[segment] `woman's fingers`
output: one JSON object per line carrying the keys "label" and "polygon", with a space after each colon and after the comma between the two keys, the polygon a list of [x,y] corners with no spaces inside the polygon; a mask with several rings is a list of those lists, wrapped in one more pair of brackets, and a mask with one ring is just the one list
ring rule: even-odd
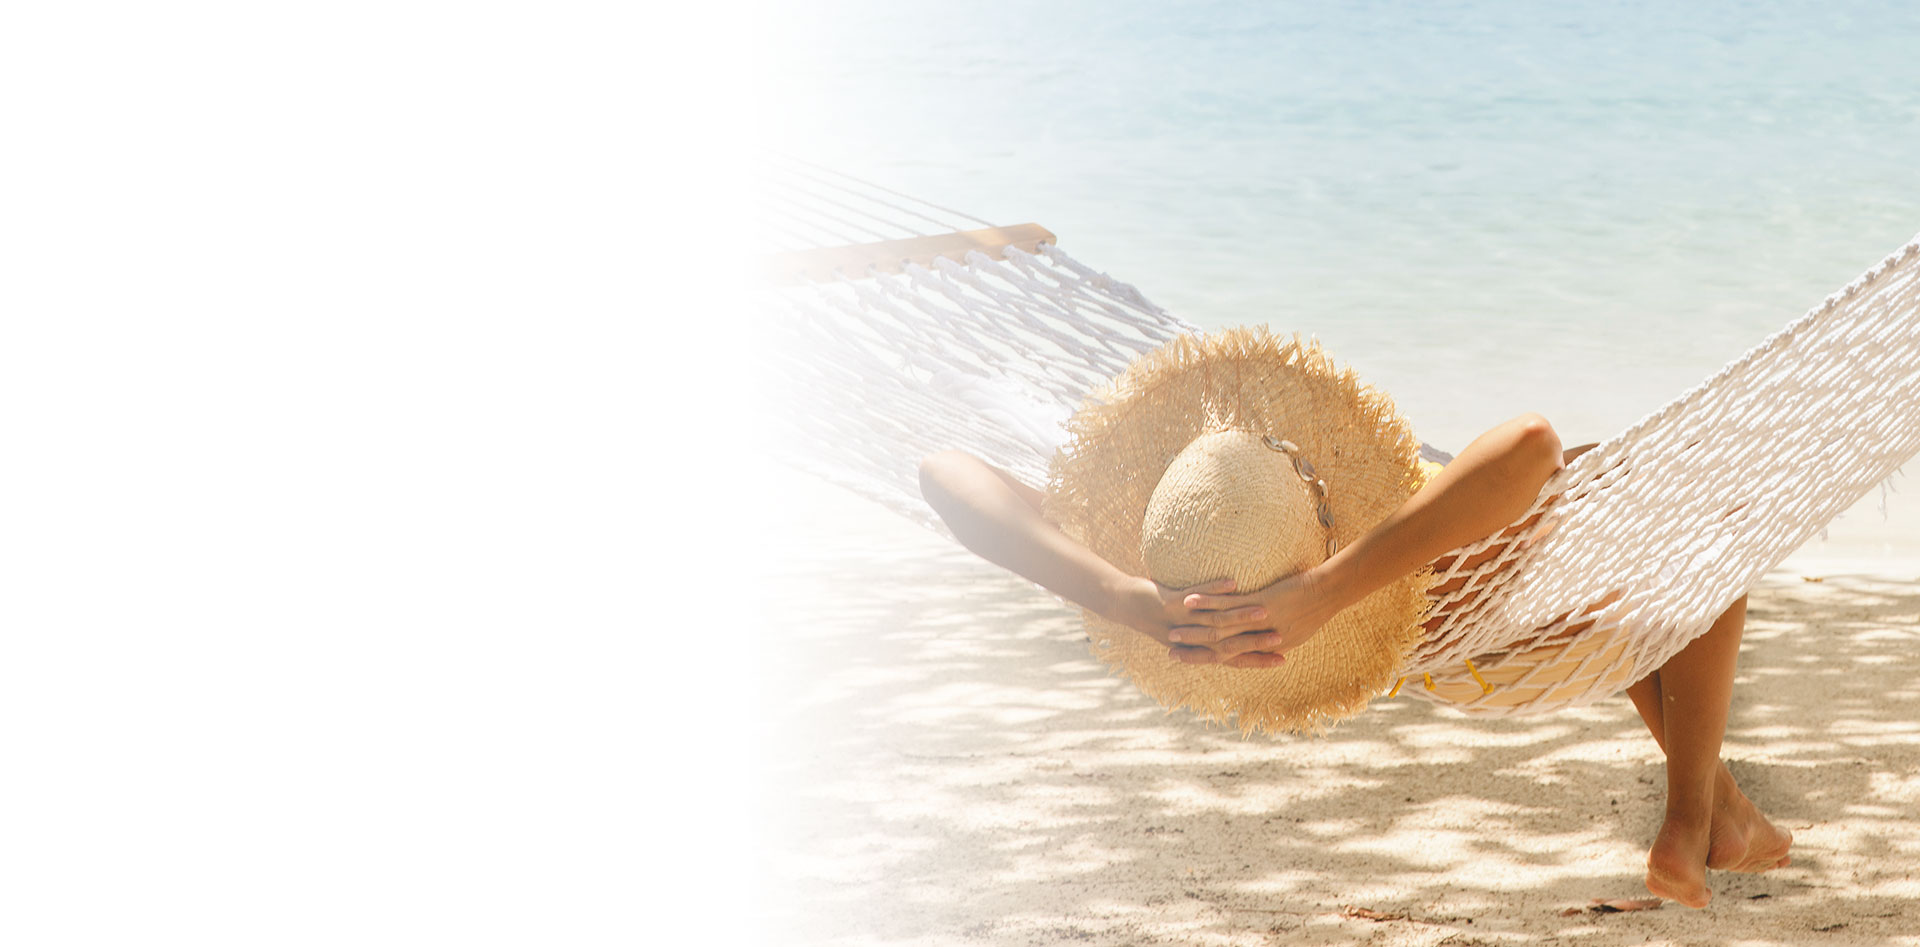
{"label": "woman's fingers", "polygon": [[1207,612],[1194,616],[1202,620],[1198,623],[1218,629],[1238,629],[1245,630],[1266,619],[1269,615],[1264,607],[1257,605],[1249,605],[1226,610]]}
{"label": "woman's fingers", "polygon": [[1283,654],[1258,651],[1250,651],[1226,657],[1210,648],[1176,645],[1170,648],[1169,656],[1182,663],[1194,665],[1220,664],[1231,667],[1246,669],[1274,668],[1283,665],[1286,659]]}
{"label": "woman's fingers", "polygon": [[1227,663],[1236,666],[1269,666],[1259,662],[1235,664],[1232,659],[1255,653],[1265,653],[1281,658],[1291,645],[1286,634],[1273,630],[1260,630],[1231,635],[1210,644],[1200,644],[1193,640],[1195,636],[1214,630],[1190,627],[1173,628],[1169,639],[1176,643],[1171,646],[1170,656],[1189,664]]}
{"label": "woman's fingers", "polygon": [[1224,658],[1228,658],[1255,651],[1279,652],[1283,650],[1284,636],[1276,631],[1267,630],[1240,634],[1225,639],[1213,645],[1211,649]]}
{"label": "woman's fingers", "polygon": [[1191,623],[1174,626],[1170,632],[1172,641],[1184,644],[1210,644],[1249,630],[1259,630],[1267,616],[1265,609],[1256,605],[1224,612],[1197,613],[1187,616]]}
{"label": "woman's fingers", "polygon": [[1186,590],[1190,593],[1181,599],[1181,604],[1194,611],[1219,611],[1257,604],[1257,598],[1249,595],[1228,595],[1216,592],[1200,592],[1193,590]]}
{"label": "woman's fingers", "polygon": [[1222,658],[1212,650],[1205,647],[1180,645],[1176,644],[1170,647],[1169,656],[1180,663],[1199,665],[1216,663]]}
{"label": "woman's fingers", "polygon": [[[1245,668],[1270,668],[1284,663],[1286,652],[1310,639],[1319,624],[1308,615],[1304,620],[1295,614],[1302,594],[1313,590],[1304,580],[1289,577],[1249,595],[1232,594],[1225,582],[1207,583],[1176,591],[1181,609],[1167,609],[1169,656],[1187,664],[1217,664]],[[1163,601],[1170,606],[1176,600],[1163,593]],[[1276,622],[1275,613],[1285,617]]]}

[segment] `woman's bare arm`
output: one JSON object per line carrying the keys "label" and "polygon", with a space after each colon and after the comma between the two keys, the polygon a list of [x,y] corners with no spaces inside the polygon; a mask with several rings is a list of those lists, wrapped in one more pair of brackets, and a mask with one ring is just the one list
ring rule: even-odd
{"label": "woman's bare arm", "polygon": [[[1169,589],[1146,578],[1129,575],[1068,536],[1040,515],[1042,493],[975,457],[953,450],[926,457],[919,470],[923,495],[962,544],[975,553],[1095,613],[1137,629],[1166,644],[1176,628],[1213,627],[1226,636],[1257,628],[1265,616],[1264,608],[1254,606],[1228,610],[1194,610],[1182,604],[1190,594],[1231,592],[1232,583],[1224,580],[1186,589]],[[1279,663],[1278,656],[1248,655],[1232,663],[1247,668]]]}
{"label": "woman's bare arm", "polygon": [[1477,438],[1423,488],[1384,521],[1324,563],[1325,590],[1337,610],[1348,607],[1389,582],[1426,565],[1447,552],[1492,535],[1520,518],[1533,504],[1543,484],[1564,465],[1560,440],[1550,424],[1539,415],[1524,415],[1494,428]]}
{"label": "woman's bare arm", "polygon": [[1194,663],[1223,663],[1240,667],[1269,667],[1282,663],[1285,650],[1298,646],[1331,617],[1379,587],[1459,547],[1496,533],[1526,512],[1549,476],[1593,445],[1562,452],[1556,432],[1538,415],[1523,415],[1480,436],[1422,490],[1369,533],[1317,567],[1248,594],[1235,594],[1226,580],[1179,591],[1129,575],[1065,535],[1040,515],[1041,492],[971,455],[951,450],[928,457],[921,466],[922,492],[963,545],[982,556],[1094,612],[1136,628],[1171,646],[1174,657]]}
{"label": "woman's bare arm", "polygon": [[1369,532],[1319,565],[1249,595],[1197,595],[1184,604],[1200,609],[1228,609],[1262,605],[1277,618],[1275,628],[1225,639],[1204,629],[1182,630],[1173,640],[1192,647],[1176,648],[1176,656],[1191,663],[1209,663],[1250,650],[1282,653],[1302,643],[1335,614],[1389,582],[1422,567],[1448,552],[1491,535],[1510,525],[1530,508],[1544,483],[1565,463],[1559,438],[1547,421],[1537,415],[1522,415],[1481,435],[1419,492]]}
{"label": "woman's bare arm", "polygon": [[968,453],[945,451],[927,457],[920,466],[921,493],[963,545],[985,559],[1025,577],[1059,595],[1103,615],[1108,612],[1128,576],[1071,539],[1040,516],[1041,493]]}

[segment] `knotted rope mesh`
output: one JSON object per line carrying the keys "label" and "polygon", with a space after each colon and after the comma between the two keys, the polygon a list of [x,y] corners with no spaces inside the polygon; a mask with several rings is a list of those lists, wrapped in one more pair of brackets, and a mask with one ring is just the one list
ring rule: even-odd
{"label": "knotted rope mesh", "polygon": [[[1515,529],[1460,550],[1434,575],[1442,624],[1415,649],[1405,692],[1481,714],[1504,715],[1587,703],[1617,692],[1662,665],[1782,559],[1920,450],[1920,241],[1915,241],[1699,386],[1576,461],[1550,481]],[[1036,254],[1009,248],[1003,261],[976,253],[879,275],[765,292],[775,400],[790,434],[786,459],[936,529],[939,522],[919,496],[916,471],[920,458],[942,449],[966,449],[1031,484],[1044,483],[1063,417],[1137,356],[1194,327],[1161,310],[1135,290],[1044,244]],[[1756,445],[1784,463],[1754,463]]]}
{"label": "knotted rope mesh", "polygon": [[1132,360],[1182,333],[1199,331],[1150,303],[1133,288],[1075,262],[1050,244],[1033,254],[1007,247],[1005,261],[971,253],[964,264],[940,258],[931,266],[909,265],[904,272],[768,292],[764,300],[778,406],[791,437],[787,460],[931,527],[939,523],[918,493],[918,460],[942,449],[961,449],[988,459],[1027,483],[1044,484],[1053,449],[1064,436],[1058,425],[1101,383],[1120,373]]}
{"label": "knotted rope mesh", "polygon": [[[1535,524],[1521,534],[1493,537],[1461,550],[1435,583],[1464,578],[1463,588],[1441,598],[1438,608],[1448,619],[1415,650],[1411,673],[1430,673],[1441,686],[1435,691],[1408,685],[1414,696],[1467,692],[1465,659],[1502,684],[1486,693],[1476,683],[1461,708],[1495,715],[1583,703],[1606,696],[1647,675],[1700,634],[1759,578],[1920,450],[1920,240],[1916,240],[1696,388],[1580,458],[1550,481],[1523,522]],[[1757,463],[1755,447],[1780,463]]]}

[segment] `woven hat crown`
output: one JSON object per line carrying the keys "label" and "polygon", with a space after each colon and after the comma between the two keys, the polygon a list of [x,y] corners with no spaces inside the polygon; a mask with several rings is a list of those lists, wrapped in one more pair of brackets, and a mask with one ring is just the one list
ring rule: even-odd
{"label": "woven hat crown", "polygon": [[1316,514],[1315,498],[1286,455],[1250,432],[1231,430],[1207,434],[1193,440],[1169,465],[1150,497],[1142,524],[1141,555],[1150,577],[1165,586],[1181,588],[1230,577],[1238,589],[1255,590],[1314,565],[1324,558],[1325,531]]}

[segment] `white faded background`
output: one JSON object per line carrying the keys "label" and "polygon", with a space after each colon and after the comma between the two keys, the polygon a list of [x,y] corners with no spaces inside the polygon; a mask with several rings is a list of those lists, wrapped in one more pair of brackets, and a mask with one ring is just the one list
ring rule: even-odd
{"label": "white faded background", "polygon": [[692,742],[741,731],[754,692],[748,675],[710,653],[717,634],[752,624],[736,603],[751,556],[727,513],[742,460],[729,449],[743,398],[732,309],[740,95],[750,60],[738,10],[601,3],[463,4],[406,1],[291,5],[211,2],[12,4],[0,27],[0,656],[0,941],[15,944],[669,943],[751,941],[745,838],[746,749],[681,763]]}

